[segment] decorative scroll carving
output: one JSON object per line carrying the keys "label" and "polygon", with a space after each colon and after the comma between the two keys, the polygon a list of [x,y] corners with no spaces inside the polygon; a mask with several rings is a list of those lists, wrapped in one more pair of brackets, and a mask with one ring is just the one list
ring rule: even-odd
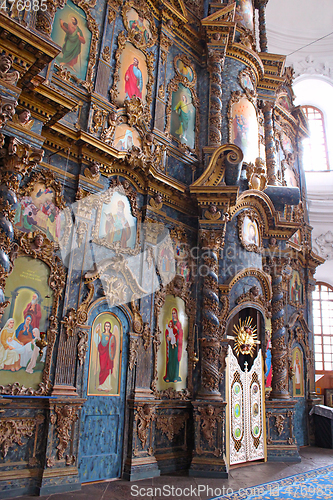
{"label": "decorative scroll carving", "polygon": [[19,191],[19,180],[16,175],[24,176],[30,173],[38,164],[43,159],[44,151],[21,142],[20,140],[14,137],[10,137],[4,148],[1,149],[0,154],[0,158],[2,166],[2,173],[1,178],[2,182],[8,185],[8,187],[16,192]]}
{"label": "decorative scroll carving", "polygon": [[142,335],[143,340],[144,344],[144,349],[147,351],[151,344],[151,331],[150,327],[148,323],[144,323],[144,325]]}
{"label": "decorative scroll carving", "polygon": [[246,173],[249,186],[250,189],[254,189],[262,191],[266,188],[267,182],[266,170],[264,161],[260,158],[256,158],[254,166],[252,162],[247,165]]}
{"label": "decorative scroll carving", "polygon": [[279,436],[281,436],[282,433],[284,429],[284,425],[285,417],[281,414],[279,414],[275,416],[275,426],[277,430]]}
{"label": "decorative scroll carving", "polygon": [[218,421],[222,418],[221,414],[221,410],[219,408],[215,408],[211,405],[203,406],[197,408],[200,414],[201,424],[200,426],[203,437],[206,439],[210,448],[213,448],[215,444],[215,436],[214,436],[216,429]]}
{"label": "decorative scroll carving", "polygon": [[166,61],[169,50],[173,43],[173,42],[166,34],[162,32],[161,35],[160,39],[161,57],[161,61],[162,65],[164,65]]}
{"label": "decorative scroll carving", "polygon": [[114,134],[117,122],[117,117],[116,113],[112,111],[108,114],[107,119],[107,124],[108,126],[104,128],[102,132],[100,137],[101,141],[107,144],[108,144],[112,143],[114,138]]}
{"label": "decorative scroll carving", "polygon": [[85,360],[88,347],[88,332],[86,331],[80,330],[78,333],[78,337],[79,339],[77,347],[79,363],[81,367],[82,366]]}
{"label": "decorative scroll carving", "polygon": [[67,313],[67,314],[61,322],[64,326],[65,331],[67,339],[71,338],[75,335],[75,331],[77,324],[77,313],[75,309],[74,308],[70,308]]}
{"label": "decorative scroll carving", "polygon": [[267,318],[269,318],[272,316],[271,307],[270,303],[265,300],[264,296],[260,294],[259,288],[257,286],[253,286],[246,292],[242,294],[236,299],[236,303],[239,304],[246,302],[249,302],[256,303],[261,306],[261,307],[264,311]]}
{"label": "decorative scroll carving", "polygon": [[102,59],[108,63],[110,63],[111,57],[111,51],[109,46],[105,46],[102,52]]}
{"label": "decorative scroll carving", "polygon": [[129,352],[129,367],[130,371],[132,371],[137,362],[138,348],[139,348],[138,339],[133,337],[130,337]]}
{"label": "decorative scroll carving", "polygon": [[4,459],[6,457],[9,449],[15,442],[20,446],[25,445],[22,441],[22,437],[32,437],[36,423],[35,419],[23,419],[4,419],[0,420],[0,445]]}
{"label": "decorative scroll carving", "polygon": [[77,421],[78,417],[78,412],[76,408],[69,405],[59,406],[55,405],[55,411],[57,416],[56,425],[56,430],[59,441],[57,448],[58,452],[57,453],[58,459],[61,460],[67,448],[68,444],[71,440],[71,433],[73,424]]}
{"label": "decorative scroll carving", "polygon": [[143,331],[143,322],[141,314],[140,314],[138,305],[133,301],[131,302],[131,307],[133,315],[133,329],[135,333],[141,334]]}
{"label": "decorative scroll carving", "polygon": [[155,420],[155,408],[148,405],[147,403],[142,406],[138,406],[137,411],[135,416],[135,420],[137,423],[137,434],[141,442],[142,448],[144,449],[147,441],[149,429],[151,422]]}
{"label": "decorative scroll carving", "polygon": [[85,277],[85,283],[88,289],[88,293],[84,300],[82,301],[77,310],[77,321],[79,325],[84,325],[87,323],[88,317],[88,309],[91,302],[93,298],[95,290],[94,283],[90,281],[89,282],[87,277]]}
{"label": "decorative scroll carving", "polygon": [[157,429],[161,430],[162,433],[166,435],[169,441],[172,441],[174,438],[180,431],[184,426],[189,417],[188,413],[181,415],[176,415],[158,416],[156,420],[156,425]]}

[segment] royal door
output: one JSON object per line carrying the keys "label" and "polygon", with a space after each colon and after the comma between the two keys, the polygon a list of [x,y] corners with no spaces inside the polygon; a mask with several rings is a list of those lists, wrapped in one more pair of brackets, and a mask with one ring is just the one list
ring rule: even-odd
{"label": "royal door", "polygon": [[250,461],[265,459],[265,418],[264,395],[264,382],[261,350],[258,351],[257,356],[254,360],[250,370],[248,370],[248,363],[245,361],[243,371],[230,345],[229,344],[228,357],[228,406],[229,440],[230,444],[229,451],[229,465]]}

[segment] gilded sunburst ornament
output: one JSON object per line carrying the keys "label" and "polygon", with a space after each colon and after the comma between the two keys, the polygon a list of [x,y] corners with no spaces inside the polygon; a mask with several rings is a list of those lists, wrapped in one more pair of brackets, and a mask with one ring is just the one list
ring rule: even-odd
{"label": "gilded sunburst ornament", "polygon": [[235,344],[234,346],[234,350],[237,356],[240,354],[249,355],[253,357],[256,345],[260,343],[257,339],[257,326],[252,325],[253,317],[248,317],[244,320],[239,319],[239,324],[234,325],[233,330]]}

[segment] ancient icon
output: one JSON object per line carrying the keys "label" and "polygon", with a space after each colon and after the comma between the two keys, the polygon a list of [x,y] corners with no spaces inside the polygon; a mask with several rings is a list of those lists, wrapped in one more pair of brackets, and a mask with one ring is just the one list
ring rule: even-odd
{"label": "ancient icon", "polygon": [[301,350],[297,345],[292,352],[292,366],[294,374],[293,377],[293,397],[304,397],[304,376],[303,359],[303,355]]}
{"label": "ancient icon", "polygon": [[231,118],[230,122],[231,130],[231,142],[237,145],[243,152],[245,162],[254,162],[259,153],[258,148],[259,141],[258,140],[258,124],[256,110],[252,102],[251,102],[246,98],[242,98],[237,102],[233,103],[231,107]]}
{"label": "ancient icon", "polygon": [[7,280],[5,290],[5,297],[10,303],[5,310],[0,325],[0,385],[6,385],[15,383],[36,389],[41,381],[46,357],[46,346],[42,347],[41,342],[41,335],[47,332],[48,324],[48,317],[51,312],[53,296],[53,292],[48,285],[50,271],[48,266],[40,260],[25,256],[20,256],[15,261],[14,268]]}
{"label": "ancient icon", "polygon": [[246,28],[252,31],[253,31],[253,5],[252,0],[236,0],[236,11],[235,20],[237,21]]}
{"label": "ancient icon", "polygon": [[258,224],[254,219],[253,221],[247,216],[245,216],[243,221],[242,230],[242,236],[243,242],[247,245],[254,245],[259,246],[260,241],[259,236]]}
{"label": "ancient icon", "polygon": [[180,390],[186,387],[187,365],[187,356],[186,351],[188,331],[188,319],[185,310],[185,304],[183,300],[178,297],[167,295],[159,316],[159,325],[161,333],[161,344],[158,353],[158,377],[157,386],[158,390],[164,389],[171,387]]}
{"label": "ancient icon", "polygon": [[56,62],[62,67],[68,70],[81,80],[85,80],[87,72],[91,40],[91,33],[88,28],[86,15],[82,9],[78,7],[70,0],[68,0],[66,4],[63,8],[56,11],[51,36],[52,40],[62,47],[62,51],[56,58]]}
{"label": "ancient icon", "polygon": [[146,89],[148,78],[146,58],[143,52],[135,48],[131,43],[127,42],[125,45],[120,57],[119,79],[118,84],[118,90],[117,103],[121,105],[127,99],[131,99],[134,95],[144,101],[146,96]]}
{"label": "ancient icon", "polygon": [[180,83],[177,90],[173,92],[172,97],[171,131],[171,135],[177,139],[183,144],[186,144],[190,149],[194,149],[195,145],[195,120],[196,110],[192,102],[192,91]]}
{"label": "ancient icon", "polygon": [[175,62],[175,66],[176,70],[179,74],[187,79],[189,83],[193,82],[195,75],[193,70],[191,66],[186,64],[180,57],[178,57]]}
{"label": "ancient icon", "polygon": [[122,151],[127,151],[134,146],[141,147],[141,140],[138,132],[134,128],[130,127],[126,124],[121,124],[116,127],[113,145],[117,150]]}
{"label": "ancient icon", "polygon": [[59,209],[55,204],[55,195],[53,189],[40,182],[37,182],[30,194],[23,197],[19,200],[16,206],[16,210],[14,220],[15,227],[21,231],[30,233],[38,230],[42,231],[52,241],[58,242],[61,231],[61,218]]}
{"label": "ancient icon", "polygon": [[303,285],[302,285],[299,272],[297,270],[293,270],[292,273],[289,285],[289,298],[292,304],[297,305],[295,306],[303,304]]}
{"label": "ancient icon", "polygon": [[102,395],[116,396],[120,394],[122,335],[122,326],[120,320],[113,313],[105,312],[97,316],[94,321],[91,330],[90,353],[88,384],[87,395]]}
{"label": "ancient icon", "polygon": [[144,16],[133,8],[130,8],[126,14],[126,25],[128,26],[128,30],[134,38],[142,43],[147,44],[151,41],[153,37],[152,35],[151,28],[149,20],[145,19]]}
{"label": "ancient icon", "polygon": [[110,201],[102,204],[98,212],[99,226],[99,232],[98,234],[99,242],[111,248],[119,248],[123,250],[134,248],[136,243],[137,223],[137,219],[132,216],[130,204],[126,196],[121,194],[118,192],[114,192]]}

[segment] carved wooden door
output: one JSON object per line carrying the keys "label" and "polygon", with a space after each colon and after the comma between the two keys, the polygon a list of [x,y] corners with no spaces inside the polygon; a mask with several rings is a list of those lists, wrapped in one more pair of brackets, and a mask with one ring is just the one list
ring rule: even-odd
{"label": "carved wooden door", "polygon": [[265,458],[265,419],[264,396],[264,385],[262,363],[262,355],[260,349],[257,355],[250,370],[247,370],[247,363],[245,363],[245,372],[240,367],[237,358],[229,345],[228,358],[228,377],[229,399],[228,403],[229,431],[229,440],[230,444],[229,453],[229,461],[230,465],[249,461],[257,460]]}
{"label": "carved wooden door", "polygon": [[[121,472],[124,426],[126,377],[128,350],[128,320],[124,313],[118,308],[113,308],[109,311],[105,311],[105,305],[96,309],[90,322],[92,324],[84,373],[84,396],[87,400],[83,407],[81,415],[79,458],[79,469],[81,481],[86,482],[120,477]],[[114,334],[114,338],[110,337],[109,330]],[[111,328],[106,324],[111,322]]]}

